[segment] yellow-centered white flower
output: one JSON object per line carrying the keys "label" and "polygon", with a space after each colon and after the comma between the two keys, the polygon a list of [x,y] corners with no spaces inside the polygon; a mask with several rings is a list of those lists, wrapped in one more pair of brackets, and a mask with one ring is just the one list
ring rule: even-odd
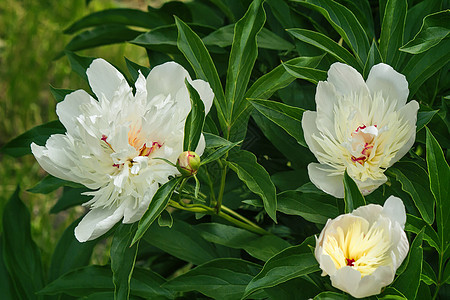
{"label": "yellow-centered white flower", "polygon": [[340,63],[335,63],[329,68],[327,81],[318,83],[315,99],[317,112],[307,111],[303,113],[302,125],[306,142],[309,147],[319,162],[308,164],[308,171],[311,181],[319,188],[325,192],[339,198],[344,198],[343,176],[345,169],[356,183],[364,195],[368,194],[387,181],[384,171],[406,154],[415,141],[417,112],[420,104],[413,100],[406,104],[409,92],[406,78],[388,65],[384,64],[375,65],[371,70],[365,83],[362,77],[353,67]]}
{"label": "yellow-centered white flower", "polygon": [[379,294],[382,288],[390,284],[393,280],[396,271],[406,256],[409,248],[409,244],[404,229],[406,218],[405,208],[401,199],[391,196],[386,201],[383,207],[379,205],[370,204],[356,209],[352,213],[339,216],[333,220],[329,219],[316,242],[315,255],[323,271],[322,276],[329,275],[333,286],[350,294],[354,297],[359,298]]}
{"label": "yellow-centered white flower", "polygon": [[[78,90],[66,96],[64,100],[57,104],[56,112],[67,133],[51,135],[44,147],[31,143],[32,152],[43,169],[55,177],[83,184],[94,191],[85,193],[94,197],[85,204],[91,208],[75,229],[75,236],[81,242],[94,239],[105,233],[115,224],[123,219],[123,223],[132,223],[138,221],[143,215],[160,184],[167,182],[169,176],[179,174],[176,168],[157,158],[164,158],[174,163],[183,149],[184,124],[191,107],[188,90],[184,83],[186,78],[197,91],[204,103],[206,113],[211,107],[214,95],[208,83],[202,80],[192,80],[185,69],[173,61],[154,67],[146,78],[140,72],[135,85],[135,94],[121,73],[103,59],[95,59],[86,71],[90,86],[98,101],[83,90]],[[195,151],[200,155],[204,152],[205,143],[203,135]]]}

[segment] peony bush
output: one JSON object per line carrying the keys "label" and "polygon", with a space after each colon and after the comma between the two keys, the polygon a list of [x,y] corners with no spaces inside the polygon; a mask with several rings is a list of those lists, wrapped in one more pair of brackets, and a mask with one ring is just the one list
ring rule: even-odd
{"label": "peony bush", "polygon": [[[82,205],[86,211],[68,227],[54,248],[50,264],[42,263],[39,250],[31,238],[28,209],[21,200],[19,188],[11,197],[3,212],[2,252],[0,289],[6,299],[349,299],[448,299],[449,293],[449,166],[448,73],[450,61],[448,31],[450,12],[446,1],[382,1],[220,0],[216,1],[167,2],[160,8],[149,7],[146,11],[125,8],[104,10],[83,17],[64,31],[74,36],[64,50],[73,71],[85,79],[91,90],[53,88],[58,119],[33,128],[1,147],[1,153],[15,157],[32,154],[42,169],[49,174],[29,192],[46,193],[63,187],[52,214]],[[81,50],[113,43],[128,43],[145,48],[149,63],[143,66],[125,58],[125,70],[99,58],[83,56]],[[109,242],[107,265],[92,264],[92,252]]]}

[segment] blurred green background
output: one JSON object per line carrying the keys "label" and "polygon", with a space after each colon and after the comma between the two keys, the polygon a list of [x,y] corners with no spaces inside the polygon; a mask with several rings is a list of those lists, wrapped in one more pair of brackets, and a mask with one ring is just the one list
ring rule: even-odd
{"label": "blurred green background", "polygon": [[[162,0],[146,1],[142,0],[114,1],[110,0],[94,1],[79,0],[67,1],[35,0],[1,0],[0,6],[0,147],[13,138],[34,126],[56,119],[55,108],[56,102],[50,92],[50,85],[58,88],[75,89],[88,89],[87,85],[82,79],[72,72],[67,58],[54,59],[72,37],[62,34],[63,30],[76,20],[90,13],[108,8],[127,7],[145,10],[147,5],[158,6],[162,4]],[[21,191],[21,197],[31,212],[33,238],[40,248],[44,263],[48,263],[57,241],[66,227],[84,212],[84,207],[77,207],[55,215],[49,214],[50,209],[58,199],[60,190],[46,195],[29,193],[25,191],[32,187],[46,175],[31,155],[17,159],[0,154],[0,219],[5,204],[19,184]],[[149,65],[143,48],[127,44],[102,47],[78,52],[82,55],[101,57],[124,69],[124,56],[142,65]],[[107,258],[99,248],[93,258],[94,262],[100,263]],[[2,227],[0,221],[0,233]]]}

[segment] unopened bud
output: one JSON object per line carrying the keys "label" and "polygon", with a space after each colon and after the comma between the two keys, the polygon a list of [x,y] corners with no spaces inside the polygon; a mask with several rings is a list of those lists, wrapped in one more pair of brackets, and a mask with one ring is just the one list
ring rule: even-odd
{"label": "unopened bud", "polygon": [[185,177],[187,177],[192,176],[196,174],[200,166],[200,158],[195,152],[191,151],[186,151],[182,153],[181,153],[177,160],[177,164],[176,165],[179,172]]}

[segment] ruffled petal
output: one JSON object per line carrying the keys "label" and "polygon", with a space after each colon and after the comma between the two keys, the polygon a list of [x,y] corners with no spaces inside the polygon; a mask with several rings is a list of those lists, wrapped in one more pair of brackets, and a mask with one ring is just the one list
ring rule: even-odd
{"label": "ruffled petal", "polygon": [[79,129],[77,122],[77,117],[85,113],[80,109],[83,104],[89,104],[93,99],[88,93],[83,90],[77,90],[67,95],[62,102],[59,102],[56,106],[56,113],[58,116],[60,121],[64,126],[69,134],[76,136],[80,136]]}
{"label": "ruffled petal", "polygon": [[383,174],[381,179],[374,180],[376,179],[366,179],[365,181],[355,180],[355,182],[363,195],[367,195],[371,193],[376,189],[387,181],[387,177],[384,175]]}
{"label": "ruffled petal", "polygon": [[394,274],[392,268],[389,266],[380,266],[371,274],[362,278],[357,289],[355,289],[352,295],[353,297],[360,298],[366,297],[379,294],[382,288],[388,285],[392,282],[394,278]]}
{"label": "ruffled petal", "polygon": [[333,286],[341,290],[346,292],[355,297],[357,291],[361,280],[361,273],[351,267],[346,266],[339,269],[334,275],[335,276],[330,276],[331,281]]}
{"label": "ruffled petal", "polygon": [[337,92],[342,95],[349,95],[353,94],[362,95],[369,95],[369,90],[363,78],[359,72],[352,67],[348,65],[342,63],[336,62],[331,65],[328,72],[328,76],[327,81],[335,86]]}
{"label": "ruffled petal", "polygon": [[327,165],[315,163],[310,163],[308,166],[308,173],[311,181],[316,187],[329,194],[337,198],[343,198],[344,196],[343,175],[334,175],[330,174],[337,170]]}
{"label": "ruffled petal", "polygon": [[79,242],[83,242],[93,240],[107,232],[110,229],[118,222],[122,219],[124,210],[124,206],[116,207],[115,206],[110,208],[95,208],[88,212],[83,218],[75,229],[75,236]]}
{"label": "ruffled petal", "polygon": [[313,135],[318,136],[320,136],[320,132],[317,127],[316,122],[317,116],[317,112],[313,111],[306,111],[303,113],[302,120],[302,127],[304,135],[305,140],[310,150],[316,157],[319,160],[317,153],[323,153],[325,152],[318,142],[313,138]]}
{"label": "ruffled petal", "polygon": [[103,59],[95,59],[86,71],[90,87],[95,94],[99,100],[103,98],[103,95],[106,99],[111,100],[115,94],[121,88],[126,88],[132,91],[128,84],[123,75],[113,66],[109,63]]}
{"label": "ruffled petal", "polygon": [[317,86],[315,98],[316,103],[317,117],[315,122],[316,122],[317,129],[323,133],[331,133],[336,139],[335,128],[335,114],[334,110],[335,106],[338,102],[339,98],[336,94],[336,90],[334,85],[328,82],[319,82]]}
{"label": "ruffled petal", "polygon": [[384,98],[393,101],[397,101],[397,109],[399,109],[405,105],[409,93],[408,84],[405,76],[401,74],[396,71],[390,66],[384,63],[380,63],[372,67],[369,73],[367,81],[367,85],[372,95],[378,92],[381,92]]}
{"label": "ruffled petal", "polygon": [[125,205],[124,212],[124,216],[123,223],[133,223],[141,219],[141,218],[147,210],[150,203],[152,199],[158,188],[158,184],[154,183],[149,187],[142,198],[139,202],[137,206],[135,205],[134,201],[128,201],[127,205]]}

